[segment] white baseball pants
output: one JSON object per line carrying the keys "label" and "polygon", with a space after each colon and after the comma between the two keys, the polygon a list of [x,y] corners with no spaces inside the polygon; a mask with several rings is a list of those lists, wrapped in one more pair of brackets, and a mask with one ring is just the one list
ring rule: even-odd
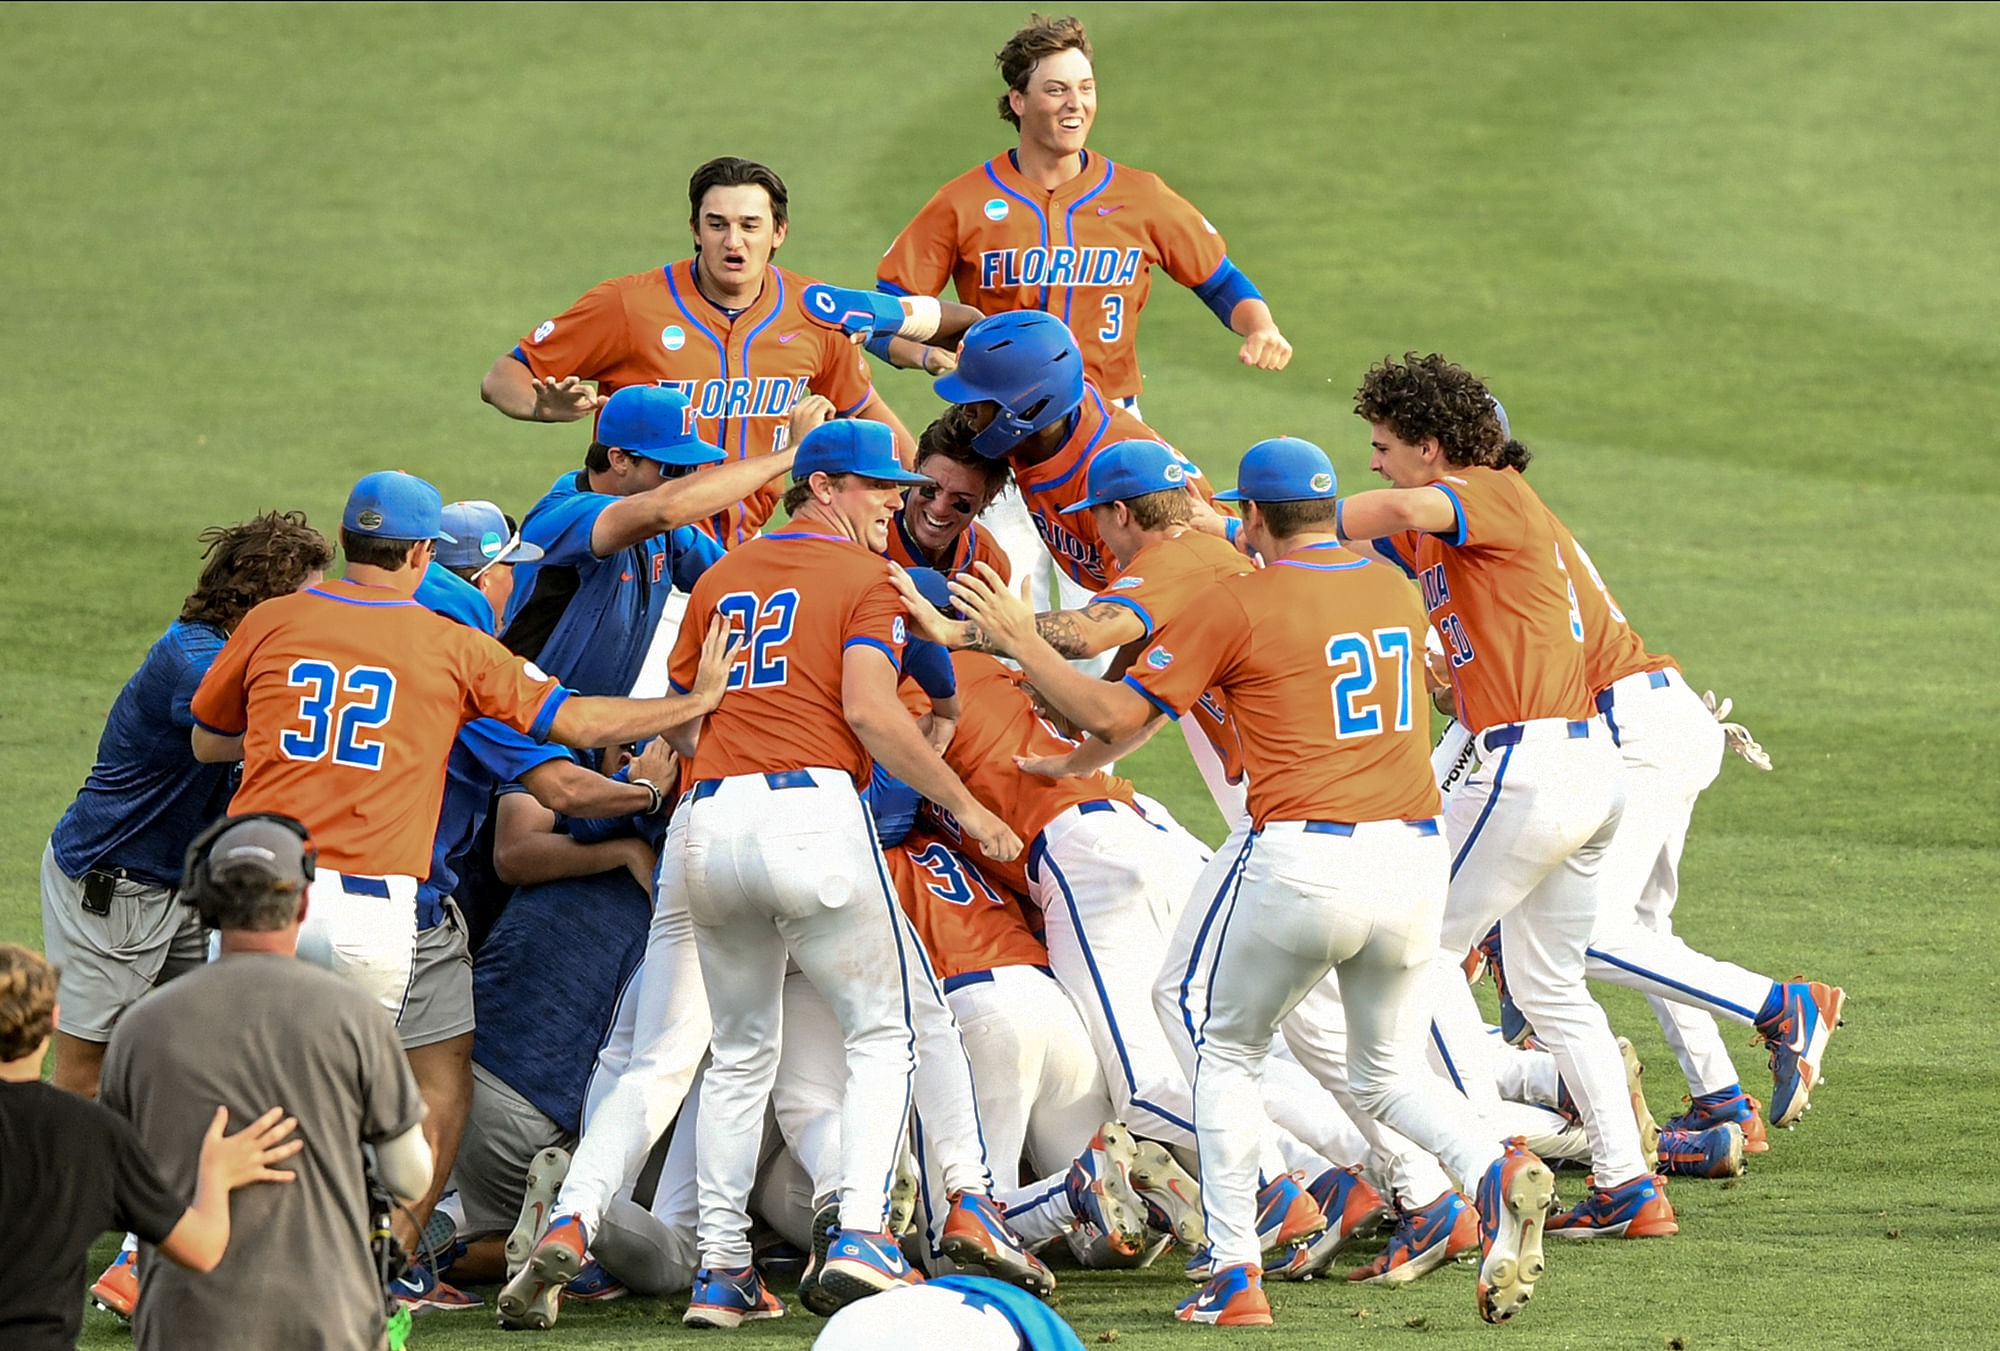
{"label": "white baseball pants", "polygon": [[297,957],[357,983],[395,1018],[400,1018],[413,975],[416,944],[416,877],[404,875],[370,876],[343,874],[322,866],[308,887],[308,911],[299,931]]}
{"label": "white baseball pants", "polygon": [[788,952],[830,1005],[842,1030],[848,1074],[841,1115],[841,1226],[849,1231],[880,1233],[887,1227],[888,1200],[909,1108],[917,1038],[908,990],[914,955],[895,916],[900,911],[868,817],[847,774],[830,768],[704,781],[693,790],[684,850],[689,909],[714,1026],[711,1064],[701,1093],[697,1159],[700,1246],[704,1265],[734,1269],[750,1262],[748,1199],[756,1178],[763,1121],[777,1067],[782,1031],[782,992]]}

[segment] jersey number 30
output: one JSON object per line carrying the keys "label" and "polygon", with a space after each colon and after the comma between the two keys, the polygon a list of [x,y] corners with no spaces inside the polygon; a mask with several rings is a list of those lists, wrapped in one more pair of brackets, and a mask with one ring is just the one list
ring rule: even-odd
{"label": "jersey number 30", "polygon": [[[326,661],[298,660],[289,668],[287,686],[301,690],[299,715],[304,727],[284,731],[279,740],[281,755],[290,760],[311,762],[330,757],[338,765],[374,771],[382,767],[384,744],[365,735],[386,725],[393,710],[397,683],[392,672],[379,667],[355,666],[343,672]],[[342,694],[351,698],[341,703]]]}
{"label": "jersey number 30", "polygon": [[1357,705],[1356,701],[1374,691],[1383,673],[1377,662],[1390,663],[1387,673],[1396,688],[1394,731],[1411,731],[1415,698],[1412,685],[1413,645],[1409,628],[1383,628],[1367,636],[1357,633],[1339,634],[1329,640],[1325,650],[1328,667],[1351,667],[1333,681],[1332,692],[1336,739],[1377,735],[1383,731],[1383,708]]}

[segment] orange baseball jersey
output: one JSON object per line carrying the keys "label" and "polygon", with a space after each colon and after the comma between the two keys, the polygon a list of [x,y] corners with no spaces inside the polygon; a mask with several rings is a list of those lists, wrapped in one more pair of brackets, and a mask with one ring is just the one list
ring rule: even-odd
{"label": "orange baseball jersey", "polygon": [[948,981],[962,974],[1018,965],[1048,967],[1049,959],[1045,944],[1034,935],[1018,894],[986,877],[972,860],[941,837],[919,829],[884,851],[900,902],[916,928],[940,980]]}
{"label": "orange baseball jersey", "polygon": [[912,508],[907,505],[892,518],[885,557],[907,568],[921,567],[934,568],[947,576],[953,576],[968,570],[975,561],[988,563],[1005,581],[1011,582],[1011,562],[989,531],[976,520],[969,522],[965,531],[954,541],[948,558],[934,562],[927,557],[907,529],[904,518]]}
{"label": "orange baseball jersey", "polygon": [[1134,661],[1124,680],[1164,713],[1177,717],[1196,705],[1210,686],[1221,686],[1236,724],[1249,777],[1247,804],[1254,822],[1416,820],[1437,816],[1441,800],[1430,765],[1429,721],[1422,667],[1425,632],[1423,608],[1403,578],[1332,543],[1293,551],[1266,567],[1218,580],[1159,628],[1154,643]]}
{"label": "orange baseball jersey", "polygon": [[[1145,546],[1110,587],[1094,599],[1130,608],[1144,624],[1146,638],[1153,638],[1159,625],[1184,612],[1214,581],[1252,571],[1254,567],[1239,549],[1219,538],[1188,530],[1177,536]],[[1243,771],[1239,735],[1229,715],[1225,693],[1211,686],[1191,709],[1199,726],[1216,751],[1229,782],[1240,783]]]}
{"label": "orange baseball jersey", "polygon": [[[1101,771],[1054,780],[1022,772],[1014,763],[1013,756],[1054,756],[1071,750],[1077,744],[1060,734],[1037,714],[1020,673],[990,655],[960,651],[952,654],[962,716],[943,757],[976,799],[1000,818],[1028,846],[1048,823],[1070,807],[1097,800],[1134,801],[1131,783]],[[950,816],[933,806],[927,808],[948,838],[970,852],[987,874],[1024,894],[1028,891],[1026,869],[1028,850],[1009,864],[992,861],[970,838],[963,838]]]}
{"label": "orange baseball jersey", "polygon": [[[1076,582],[1093,591],[1103,591],[1119,576],[1115,558],[1103,543],[1089,511],[1063,514],[1063,509],[1086,498],[1089,463],[1099,448],[1132,438],[1166,444],[1165,439],[1126,410],[1108,402],[1100,391],[1086,382],[1083,402],[1076,414],[1070,434],[1055,454],[1035,466],[1013,462],[1014,478],[1035,527],[1058,566]],[[1212,502],[1212,489],[1198,467],[1183,459],[1187,485]]]}
{"label": "orange baseball jersey", "polygon": [[461,725],[484,715],[543,741],[568,691],[488,635],[448,620],[410,599],[387,599],[379,589],[336,580],[256,605],[233,632],[192,699],[193,717],[213,733],[244,736],[244,774],[230,812],[281,811],[305,823],[323,865],[345,874],[429,876],[450,751]]}
{"label": "orange baseball jersey", "polygon": [[1432,623],[1438,630],[1449,658],[1458,720],[1475,733],[1497,724],[1546,718],[1586,719],[1594,715],[1593,691],[1585,677],[1585,634],[1576,589],[1557,542],[1555,518],[1516,470],[1456,466],[1436,484],[1453,502],[1457,525],[1448,535],[1404,531],[1373,543],[1419,582]]}
{"label": "orange baseball jersey", "polygon": [[[784,449],[790,411],[809,391],[827,397],[842,416],[851,416],[867,402],[873,386],[865,354],[836,331],[809,320],[797,301],[812,280],[772,264],[756,302],[733,317],[702,295],[695,282],[694,261],[687,261],[603,282],[520,341],[513,353],[538,377],[558,379],[577,376],[596,381],[601,395],[634,384],[671,384],[684,391],[695,410],[701,436],[737,460]],[[755,533],[773,512],[783,489],[767,484],[738,506],[709,520],[708,531],[729,548]]]}
{"label": "orange baseball jersey", "polygon": [[1152,269],[1157,266],[1182,285],[1194,289],[1218,274],[1226,258],[1225,242],[1198,210],[1168,188],[1160,178],[1086,151],[1082,173],[1051,193],[1020,176],[1011,150],[945,184],[892,243],[878,267],[878,287],[901,294],[939,295],[950,279],[960,300],[987,315],[1033,309],[1057,315],[1069,326],[1081,347],[1086,375],[1114,399],[1138,397],[1142,385],[1134,342],[1138,319],[1150,292]]}
{"label": "orange baseball jersey", "polygon": [[1619,679],[1635,674],[1677,668],[1672,656],[1650,653],[1621,611],[1584,548],[1558,519],[1550,517],[1571,580],[1581,576],[1588,583],[1574,587],[1583,624],[1587,687],[1595,694],[1603,692]]}
{"label": "orange baseball jersey", "polygon": [[669,662],[669,679],[676,691],[690,690],[699,664],[701,645],[713,617],[720,612],[743,637],[721,704],[708,715],[692,764],[696,780],[819,767],[847,770],[859,790],[870,782],[871,759],[846,721],[841,698],[845,649],[858,644],[876,647],[900,670],[906,633],[903,608],[882,558],[849,539],[798,524],[750,540],[710,567],[695,585]]}

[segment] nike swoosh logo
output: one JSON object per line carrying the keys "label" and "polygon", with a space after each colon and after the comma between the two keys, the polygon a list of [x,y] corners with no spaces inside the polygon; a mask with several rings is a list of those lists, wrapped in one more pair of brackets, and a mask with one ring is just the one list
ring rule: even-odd
{"label": "nike swoosh logo", "polygon": [[789,342],[798,335],[797,331],[792,333],[785,334],[778,336],[778,341],[781,345]]}
{"label": "nike swoosh logo", "polygon": [[1096,208],[1097,216],[1103,217],[1123,208],[1123,204],[1106,207],[1100,207]]}
{"label": "nike swoosh logo", "polygon": [[1216,1295],[1212,1292],[1204,1291],[1197,1297],[1195,1307],[1199,1309],[1206,1309],[1212,1307],[1216,1301]]}

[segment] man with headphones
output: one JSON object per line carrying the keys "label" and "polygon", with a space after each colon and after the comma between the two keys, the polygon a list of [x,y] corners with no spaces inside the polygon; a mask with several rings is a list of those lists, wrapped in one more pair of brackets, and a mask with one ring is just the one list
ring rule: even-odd
{"label": "man with headphones", "polygon": [[[182,893],[219,934],[220,958],[133,1006],[113,1032],[102,1073],[100,1099],[132,1122],[171,1190],[190,1193],[201,1140],[218,1102],[236,1119],[251,1119],[270,1102],[284,1103],[306,1148],[289,1163],[297,1178],[288,1188],[248,1189],[237,1196],[230,1215],[235,1239],[214,1271],[201,1275],[161,1262],[152,1244],[142,1245],[134,1340],[141,1351],[169,1345],[251,1345],[350,1350],[380,1345],[385,1331],[385,1293],[370,1252],[371,1213],[363,1147],[372,1147],[381,1184],[398,1197],[416,1198],[426,1191],[433,1161],[421,1129],[424,1106],[388,1013],[357,983],[293,959],[314,873],[314,850],[301,823],[273,812],[226,817],[197,838],[188,852]],[[292,1288],[299,1271],[312,1272],[312,1298],[273,1299],[270,1292]]]}

